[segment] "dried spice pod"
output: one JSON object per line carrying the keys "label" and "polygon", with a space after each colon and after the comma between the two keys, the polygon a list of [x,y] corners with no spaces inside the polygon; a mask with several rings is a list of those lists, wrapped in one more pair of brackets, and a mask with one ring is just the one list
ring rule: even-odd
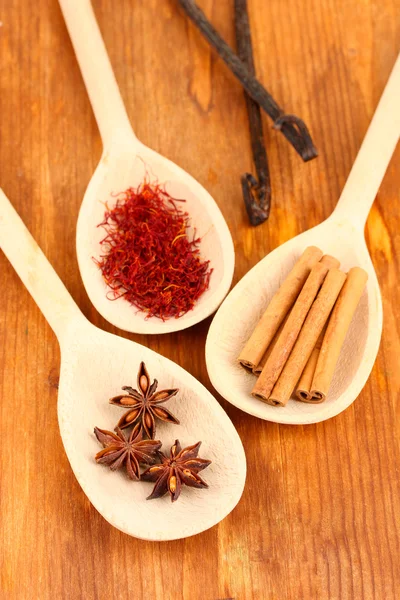
{"label": "dried spice pod", "polygon": [[201,488],[208,488],[207,483],[197,474],[210,465],[212,461],[198,458],[198,454],[201,442],[195,444],[187,447],[182,450],[179,440],[175,440],[174,444],[171,448],[169,457],[165,456],[162,452],[157,452],[161,459],[161,464],[152,466],[140,475],[143,481],[155,482],[154,490],[147,499],[153,499],[161,497],[169,492],[172,502],[176,501],[179,497],[181,492],[182,484],[192,487]]}
{"label": "dried spice pod", "polygon": [[169,423],[179,424],[179,420],[167,409],[161,405],[169,400],[178,393],[179,389],[170,389],[162,390],[157,392],[158,381],[156,379],[150,385],[150,378],[144,362],[142,361],[140,365],[137,377],[137,390],[127,385],[121,388],[129,394],[115,396],[109,400],[110,403],[121,408],[126,408],[130,409],[122,416],[117,425],[117,428],[123,429],[131,425],[135,425],[139,424],[142,429],[150,439],[154,439],[156,429],[155,420],[156,418]]}
{"label": "dried spice pod", "polygon": [[241,84],[247,93],[270,117],[274,122],[274,127],[283,134],[292,145],[305,162],[315,158],[318,154],[306,125],[300,118],[290,114],[286,114],[267,90],[262,85],[249,70],[246,65],[233,51],[208,20],[199,6],[192,0],[177,0],[188,17],[202,34],[207,41],[215,50]]}
{"label": "dried spice pod", "polygon": [[[267,220],[270,212],[271,198],[271,187],[268,161],[264,138],[260,105],[245,91],[244,93],[246,102],[250,131],[251,144],[254,164],[257,174],[257,179],[250,173],[245,173],[241,178],[243,196],[246,209],[251,225],[256,226]],[[235,22],[236,40],[238,57],[245,65],[251,75],[255,77],[255,69],[248,11],[247,0],[235,0]]]}
{"label": "dried spice pod", "polygon": [[125,465],[128,475],[131,479],[136,481],[140,479],[140,472],[139,463],[148,465],[156,462],[157,452],[161,447],[162,443],[158,440],[153,440],[143,439],[143,432],[138,424],[132,431],[127,438],[121,429],[117,428],[115,433],[95,427],[94,432],[98,440],[105,447],[96,454],[95,460],[99,463],[109,466],[111,470],[116,470]]}

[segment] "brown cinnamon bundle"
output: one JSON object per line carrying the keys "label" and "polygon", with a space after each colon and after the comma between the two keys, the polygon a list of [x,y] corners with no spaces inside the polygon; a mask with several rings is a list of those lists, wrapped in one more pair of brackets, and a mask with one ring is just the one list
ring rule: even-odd
{"label": "brown cinnamon bundle", "polygon": [[327,255],[321,257],[322,252],[317,247],[308,247],[274,296],[239,357],[240,364],[259,376],[252,391],[254,397],[274,406],[285,406],[294,391],[298,400],[311,403],[323,402],[327,395],[343,343],[367,280],[367,273],[359,267],[352,268],[347,275],[339,270],[339,260]]}
{"label": "brown cinnamon bundle", "polygon": [[255,396],[268,401],[271,392],[295,344],[307,315],[330,268],[335,267],[339,265],[337,259],[329,256],[324,256],[312,269],[309,276],[300,293],[277,341],[268,358],[260,376],[252,392]]}
{"label": "brown cinnamon bundle", "polygon": [[265,312],[242,351],[238,359],[241,365],[248,370],[252,370],[257,367],[279,328],[285,317],[291,309],[314,265],[319,262],[323,254],[319,248],[312,246],[306,249],[276,293],[271,300]]}
{"label": "brown cinnamon bundle", "polygon": [[262,379],[262,374],[253,389],[252,395],[274,406],[282,406],[286,405],[319,337],[342,287],[346,279],[346,275],[338,269],[330,269],[320,290],[309,312],[288,360],[281,371],[271,391],[271,379]]}

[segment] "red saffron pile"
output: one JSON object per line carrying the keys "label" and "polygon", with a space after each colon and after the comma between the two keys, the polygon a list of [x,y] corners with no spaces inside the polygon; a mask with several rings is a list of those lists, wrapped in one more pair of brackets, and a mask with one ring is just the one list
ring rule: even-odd
{"label": "red saffron pile", "polygon": [[101,243],[104,253],[97,262],[102,272],[103,278],[112,291],[112,299],[123,297],[140,310],[146,312],[148,317],[156,316],[163,320],[173,317],[178,318],[191,310],[198,299],[208,288],[212,270],[209,265],[209,261],[202,261],[199,252],[200,238],[189,240],[187,233],[189,215],[178,207],[177,203],[182,201],[175,200],[158,185],[145,182],[136,189],[130,188],[117,196],[116,205],[110,210],[106,211],[104,221],[99,224],[108,233]]}

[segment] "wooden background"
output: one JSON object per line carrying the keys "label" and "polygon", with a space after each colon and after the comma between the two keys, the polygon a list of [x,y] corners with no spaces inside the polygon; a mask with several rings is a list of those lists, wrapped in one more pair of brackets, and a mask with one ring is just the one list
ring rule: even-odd
{"label": "wooden background", "polygon": [[[187,540],[159,544],[135,540],[112,528],[90,505],[73,476],[62,447],[56,413],[59,349],[56,339],[4,256],[0,254],[1,284],[0,316],[1,430],[0,457],[1,571],[0,597],[5,600],[69,599],[234,600],[397,600],[400,596],[400,368],[400,310],[398,298],[400,239],[400,152],[398,148],[368,220],[367,240],[382,288],[385,316],[383,338],[376,365],[360,398],[344,413],[326,423],[302,427],[276,425],[250,417],[219,399],[240,433],[248,459],[248,478],[243,498],[231,515],[213,529]],[[215,197],[233,234],[236,251],[235,283],[272,248],[326,218],[334,207],[400,47],[400,0],[249,0],[258,76],[288,111],[298,113],[308,122],[321,156],[305,165],[285,140],[264,120],[272,173],[273,207],[269,222],[254,230],[248,225],[242,202],[238,176],[252,167],[247,119],[242,90],[189,24],[173,0],[94,0],[95,8],[130,117],[139,139],[190,171]],[[85,314],[99,327],[115,332],[92,308],[81,282],[74,249],[76,219],[85,188],[101,154],[101,140],[56,0],[0,0],[0,183]],[[146,345],[181,364],[211,390],[203,350],[210,319],[190,330],[161,337],[123,335]],[[233,0],[198,0],[226,40],[234,44]]]}

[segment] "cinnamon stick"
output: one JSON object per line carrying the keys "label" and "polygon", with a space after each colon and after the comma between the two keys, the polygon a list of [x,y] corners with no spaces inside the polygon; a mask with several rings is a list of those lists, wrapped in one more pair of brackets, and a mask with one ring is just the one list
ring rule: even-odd
{"label": "cinnamon stick", "polygon": [[263,369],[272,351],[276,344],[285,324],[286,324],[288,318],[290,313],[287,314],[284,320],[281,324],[272,341],[268,347],[261,360],[259,364],[253,369],[253,373],[258,376],[259,376]]}
{"label": "cinnamon stick", "polygon": [[330,268],[339,266],[339,261],[331,256],[325,255],[312,269],[295,303],[286,323],[283,328],[282,332],[269,356],[252,393],[256,396],[260,393],[263,397],[268,398],[279,376],[300,333],[302,326],[324,280]]}
{"label": "cinnamon stick", "polygon": [[296,387],[296,391],[295,395],[297,400],[310,403],[317,403],[322,401],[312,395],[310,391],[311,390],[312,382],[316,367],[321,347],[326,330],[326,325],[321,333],[304,369],[299,381]]}
{"label": "cinnamon stick", "polygon": [[320,402],[324,401],[327,395],[344,340],[366,284],[368,277],[366,271],[359,267],[355,267],[349,270],[345,284],[342,289],[329,321],[326,333],[323,340],[311,386],[311,394]]}
{"label": "cinnamon stick", "polygon": [[244,368],[252,370],[258,365],[282,322],[289,311],[292,307],[304,284],[312,268],[321,258],[323,254],[321,250],[314,245],[305,249],[302,255],[292,269],[287,277],[271,300],[267,308],[242,351],[238,358],[239,362]]}
{"label": "cinnamon stick", "polygon": [[330,269],[320,291],[309,312],[291,353],[271,393],[262,386],[255,386],[252,393],[255,397],[275,406],[282,406],[286,405],[319,337],[346,279],[346,274],[337,269]]}

